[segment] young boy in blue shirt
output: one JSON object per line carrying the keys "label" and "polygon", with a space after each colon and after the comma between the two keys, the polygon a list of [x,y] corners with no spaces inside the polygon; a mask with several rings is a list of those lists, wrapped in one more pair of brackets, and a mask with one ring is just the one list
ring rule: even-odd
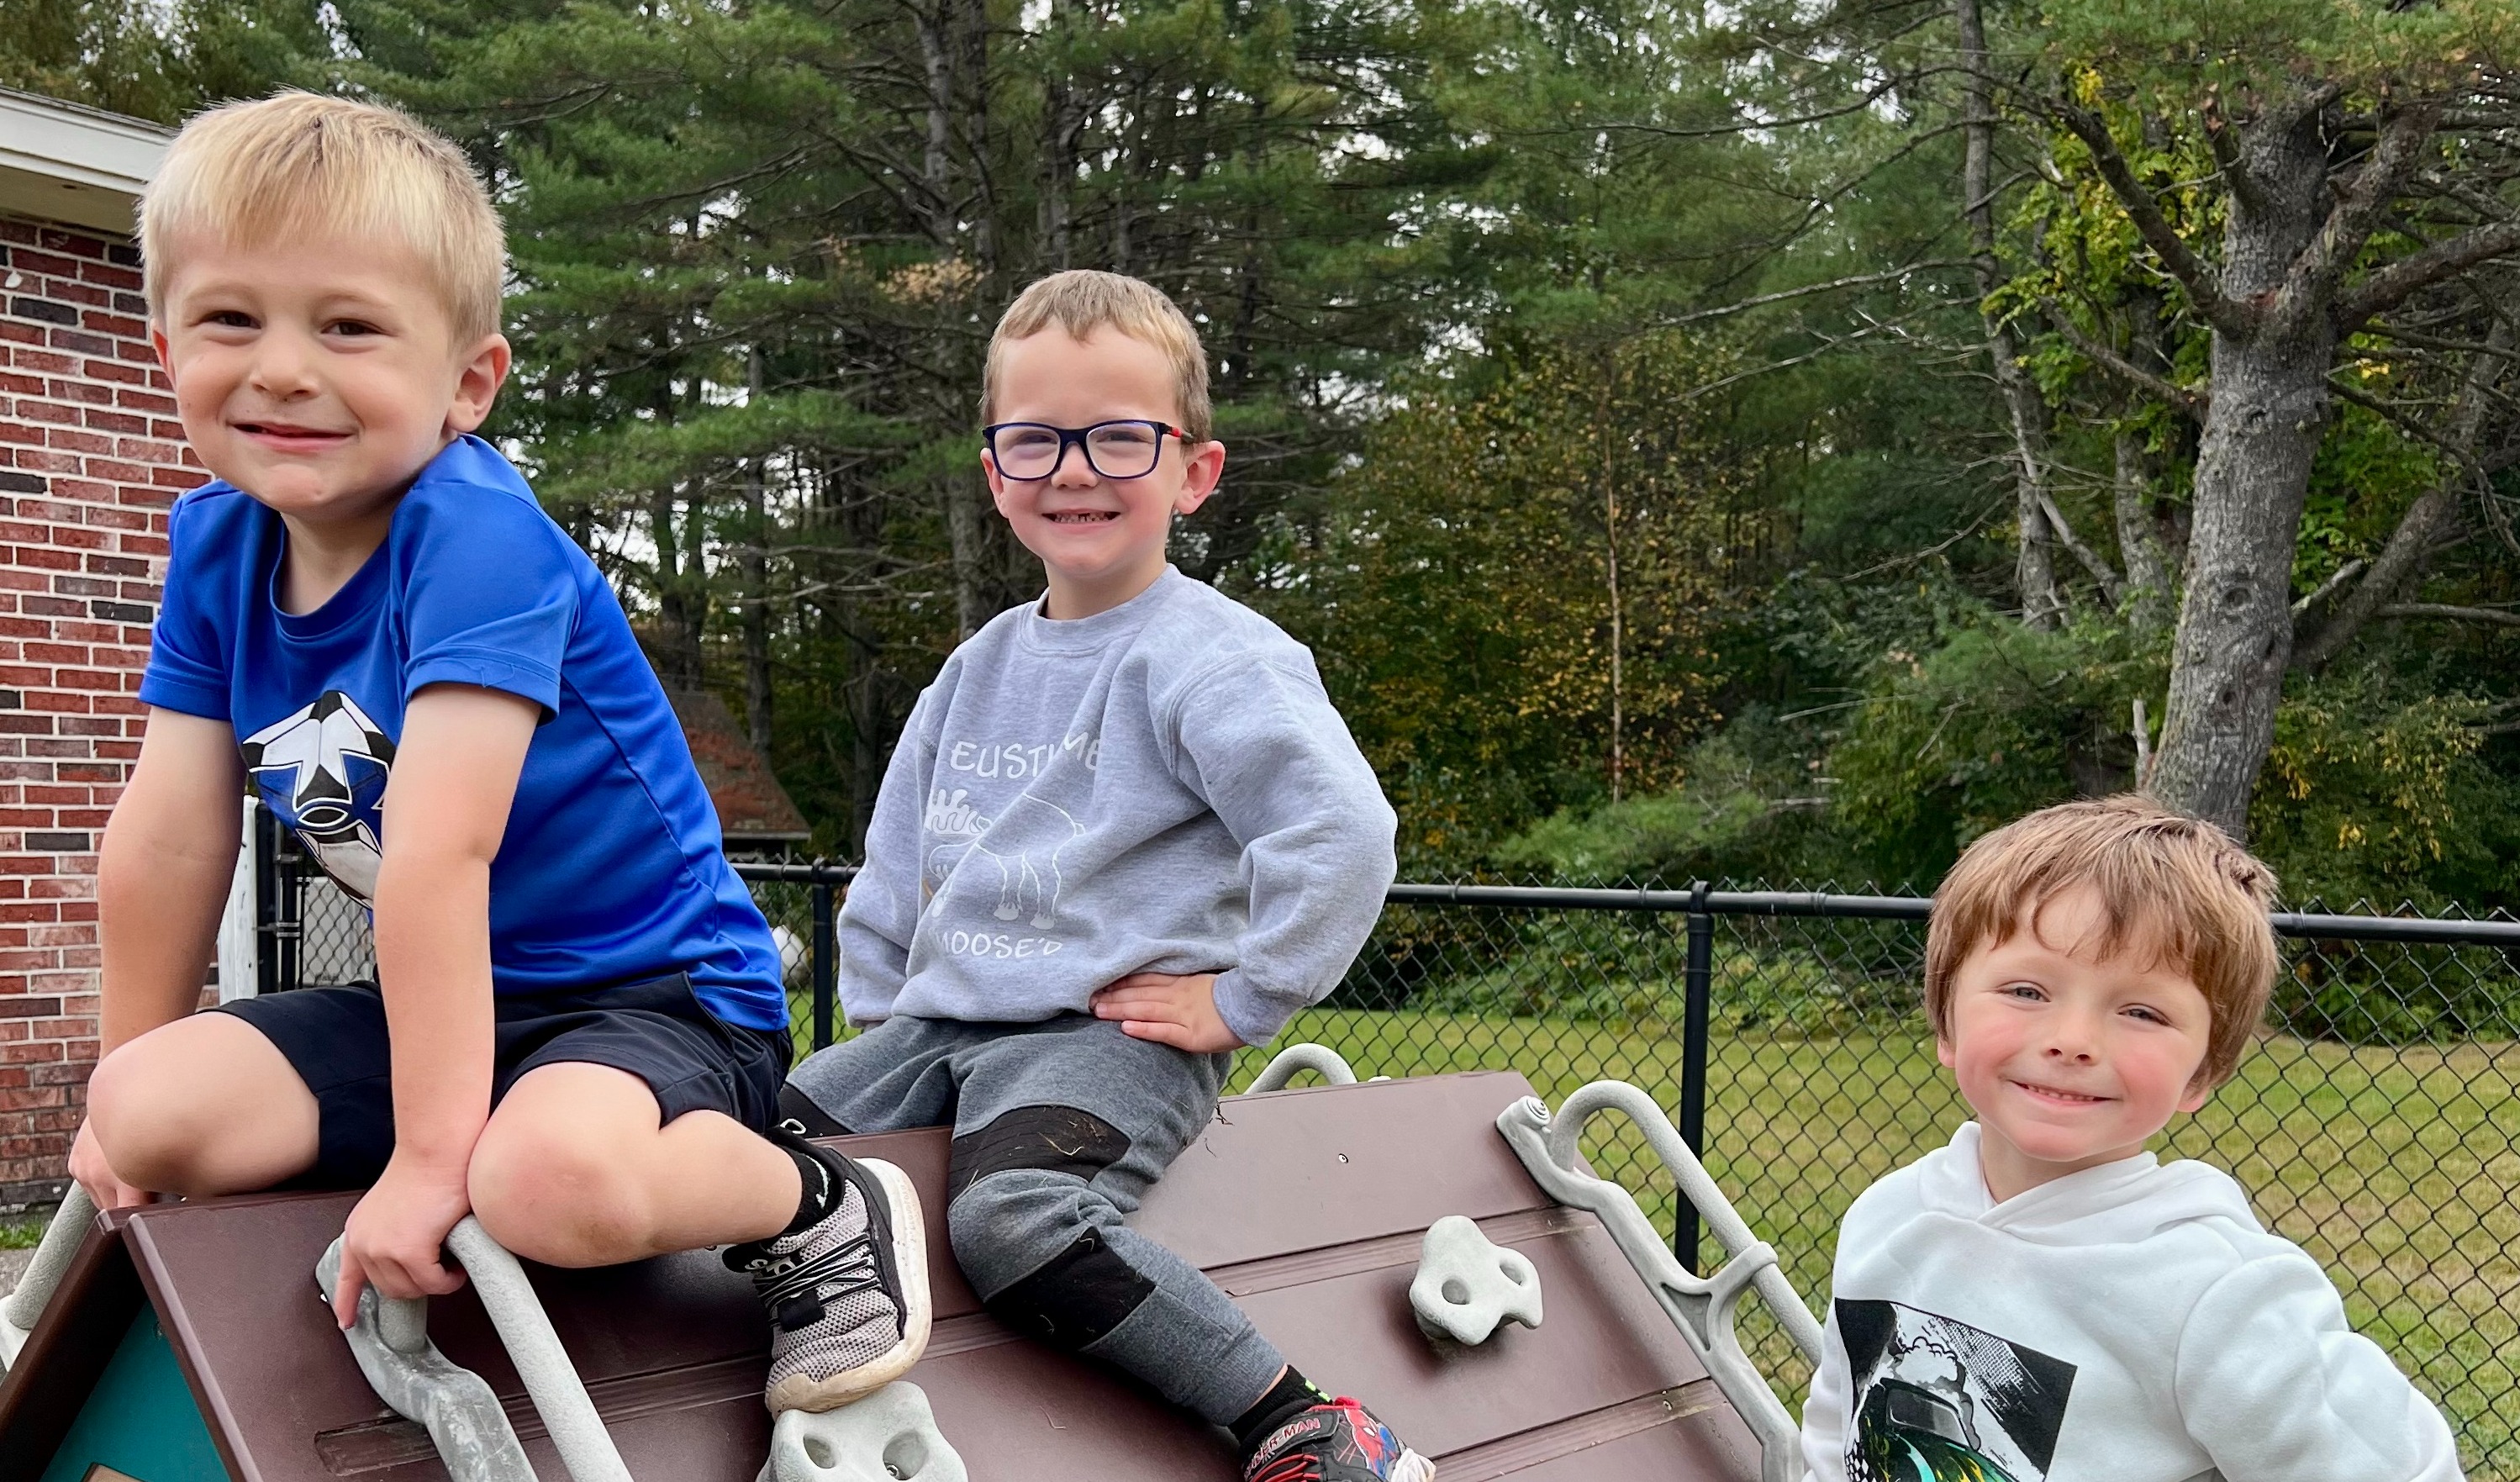
{"label": "young boy in blue shirt", "polygon": [[1249,1482],[1430,1482],[1435,1468],[1356,1403],[1317,1392],[1200,1272],[1122,1221],[1211,1119],[1235,1049],[1263,1043],[1336,986],[1371,932],[1393,874],[1395,819],[1302,647],[1264,618],[1165,563],[1171,520],[1196,510],[1218,483],[1226,449],[1210,436],[1206,363],[1193,327],[1167,297],[1142,281],[1080,269],[1036,282],[1010,306],[992,337],[983,388],[984,469],[999,512],[1046,569],[1045,598],[998,616],[959,648],[915,707],[881,784],[861,872],[839,918],[842,1007],[867,1032],[799,1065],[783,1101],[800,1131],[868,1133],[951,1122],[949,1228],[957,1261],[991,1313],[1023,1333],[1111,1364],[1235,1436]]}
{"label": "young boy in blue shirt", "polygon": [[[495,211],[459,151],[395,112],[344,100],[287,94],[202,114],[176,140],[143,208],[143,243],[153,333],[191,443],[217,478],[176,504],[162,608],[140,696],[152,709],[141,755],[101,846],[102,1050],[70,1170],[102,1206],[297,1186],[368,1189],[347,1219],[336,1315],[347,1325],[363,1284],[402,1299],[455,1289],[440,1242],[468,1211],[519,1255],[587,1267],[729,1242],[774,1311],[771,1408],[829,1409],[875,1389],[916,1362],[928,1328],[918,1204],[900,1171],[769,1139],[788,1052],[779,960],[763,919],[725,861],[715,818],[675,720],[608,585],[497,451],[475,437],[510,364],[497,322],[505,254]],[[250,997],[193,1014],[238,845],[240,794],[249,786],[295,831],[330,876],[374,911],[379,984]]]}

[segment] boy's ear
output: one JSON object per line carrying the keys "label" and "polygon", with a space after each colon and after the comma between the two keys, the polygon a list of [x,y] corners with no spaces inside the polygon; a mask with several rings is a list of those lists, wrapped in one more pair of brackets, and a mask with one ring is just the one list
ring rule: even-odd
{"label": "boy's ear", "polygon": [[172,373],[168,338],[162,327],[153,320],[150,325],[150,340],[158,362],[171,381]]}
{"label": "boy's ear", "polygon": [[993,504],[1002,516],[1012,518],[1006,508],[1007,486],[995,465],[993,455],[984,446],[980,455],[985,482],[991,495]]}
{"label": "boy's ear", "polygon": [[476,343],[459,369],[455,392],[446,417],[447,427],[458,435],[472,432],[486,420],[512,364],[512,348],[503,335],[493,333]]}
{"label": "boy's ear", "polygon": [[1214,491],[1219,483],[1226,457],[1225,444],[1211,440],[1197,445],[1194,453],[1187,443],[1184,450],[1185,477],[1183,486],[1172,502],[1176,514],[1189,515],[1197,510]]}
{"label": "boy's ear", "polygon": [[2207,1068],[2201,1065],[2176,1104],[2179,1113],[2191,1115],[2201,1110],[2217,1088]]}
{"label": "boy's ear", "polygon": [[1956,1049],[1948,1037],[1938,1034],[1936,1038],[1937,1056],[1940,1064],[1949,1069],[1956,1069]]}

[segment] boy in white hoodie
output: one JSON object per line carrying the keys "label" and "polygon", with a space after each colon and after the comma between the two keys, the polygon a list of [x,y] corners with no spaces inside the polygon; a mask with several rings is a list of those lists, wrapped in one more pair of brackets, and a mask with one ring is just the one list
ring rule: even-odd
{"label": "boy in white hoodie", "polygon": [[2232,1178],[2195,1160],[2160,1164],[2144,1144],[2232,1074],[2261,1017],[2279,963],[2269,917],[2272,874],[2219,830],[2129,796],[2047,808],[1978,839],[1938,890],[1928,939],[1925,996],[1941,1057],[1976,1115],[1946,1146],[1875,1183],[1852,1207],[1841,1229],[1823,1356],[1804,1415],[1804,1464],[1814,1482],[2453,1482],[2463,1475],[2448,1425],[2378,1347],[2350,1330],[2339,1293],[2306,1251],[2261,1228]]}

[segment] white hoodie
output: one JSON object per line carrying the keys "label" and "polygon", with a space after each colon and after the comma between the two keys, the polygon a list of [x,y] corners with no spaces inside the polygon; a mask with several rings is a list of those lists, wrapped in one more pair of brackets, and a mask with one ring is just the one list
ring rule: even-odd
{"label": "white hoodie", "polygon": [[1804,1463],[1815,1482],[2459,1482],[2462,1474],[2448,1425],[2377,1346],[2350,1330],[2339,1293],[2306,1251],[2261,1228],[2231,1177],[2195,1160],[2160,1165],[2150,1152],[2085,1170],[1995,1204],[1981,1173],[1978,1126],[1967,1123],[1947,1146],[1882,1179],[1856,1200],[1841,1229],[1823,1356],[1803,1418]]}

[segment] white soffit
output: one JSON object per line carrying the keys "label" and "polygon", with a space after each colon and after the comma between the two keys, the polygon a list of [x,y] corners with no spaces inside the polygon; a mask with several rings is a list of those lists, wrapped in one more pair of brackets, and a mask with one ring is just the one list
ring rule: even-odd
{"label": "white soffit", "polygon": [[0,210],[126,235],[134,231],[134,203],[161,161],[172,137],[170,131],[145,121],[12,90],[0,89]]}

